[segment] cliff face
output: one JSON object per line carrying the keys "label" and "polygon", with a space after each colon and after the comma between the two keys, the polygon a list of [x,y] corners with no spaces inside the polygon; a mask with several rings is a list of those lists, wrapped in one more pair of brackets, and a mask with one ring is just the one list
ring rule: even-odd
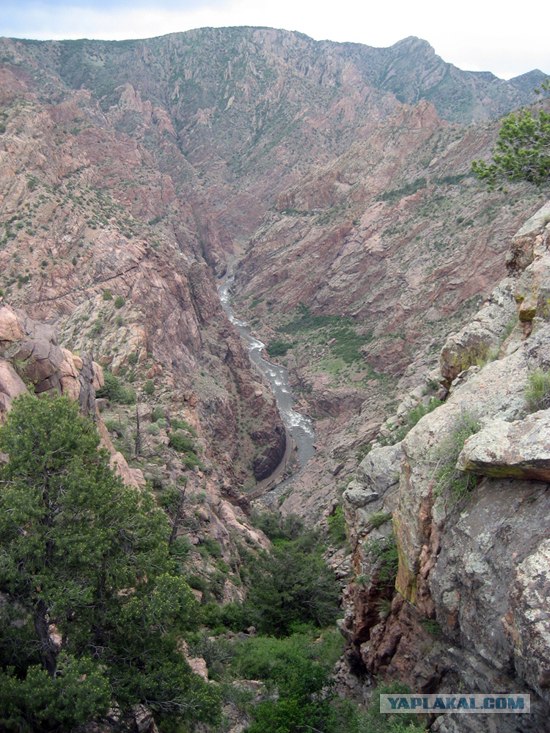
{"label": "cliff face", "polygon": [[[5,301],[22,306],[35,318],[55,322],[63,342],[70,348],[90,351],[101,365],[139,385],[152,379],[157,394],[198,421],[213,459],[231,477],[243,482],[264,455],[264,471],[277,464],[284,449],[279,438],[281,426],[272,400],[253,374],[246,354],[219,304],[215,281],[207,264],[216,258],[216,233],[203,242],[210,225],[206,215],[197,222],[184,172],[164,173],[158,161],[170,156],[174,167],[190,168],[173,142],[172,124],[162,110],[153,108],[128,86],[121,87],[119,102],[105,113],[88,90],[69,91],[58,76],[43,70],[34,59],[17,55],[17,45],[4,41],[13,54],[13,63],[4,66],[1,90],[4,125],[0,166],[1,227],[0,268]],[[133,119],[133,136],[123,130],[129,117]]]}
{"label": "cliff face", "polygon": [[[541,394],[535,402],[528,389],[539,374],[549,370],[550,327],[546,294],[550,262],[550,205],[546,205],[514,236],[508,258],[508,274],[469,324],[446,340],[438,369],[428,374],[424,386],[411,393],[384,426],[372,450],[361,463],[355,480],[344,493],[344,505],[351,531],[355,580],[347,590],[347,612],[344,628],[356,659],[371,674],[395,675],[407,680],[415,691],[525,691],[531,694],[535,713],[521,720],[521,731],[548,730],[550,631],[548,621],[550,498],[548,491],[548,403]],[[442,717],[431,729],[443,731],[491,730],[480,715],[472,722],[470,716]],[[412,413],[421,404],[426,414],[401,438]],[[499,732],[516,730],[517,721],[499,718]],[[445,400],[436,407],[434,393]]]}

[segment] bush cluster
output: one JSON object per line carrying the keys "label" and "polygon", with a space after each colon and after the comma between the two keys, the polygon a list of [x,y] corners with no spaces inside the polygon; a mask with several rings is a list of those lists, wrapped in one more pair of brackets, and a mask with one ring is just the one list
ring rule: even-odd
{"label": "bush cluster", "polygon": [[330,540],[337,546],[344,546],[347,541],[346,523],[342,506],[338,505],[327,519]]}
{"label": "bush cluster", "polygon": [[528,378],[528,383],[525,394],[528,405],[531,412],[550,408],[550,372],[539,369],[530,374]]}
{"label": "bush cluster", "polygon": [[134,389],[124,385],[120,379],[109,371],[105,371],[104,376],[104,386],[96,391],[96,396],[100,398],[106,398],[115,403],[130,405],[135,404],[136,400],[136,393]]}

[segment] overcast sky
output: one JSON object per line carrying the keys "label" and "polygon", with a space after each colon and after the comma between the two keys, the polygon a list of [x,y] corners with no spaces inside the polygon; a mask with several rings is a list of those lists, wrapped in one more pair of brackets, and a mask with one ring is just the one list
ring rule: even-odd
{"label": "overcast sky", "polygon": [[316,39],[358,42],[373,46],[388,46],[405,37],[413,35],[427,40],[442,58],[466,70],[491,71],[501,78],[509,78],[537,68],[550,75],[550,3],[544,0],[523,0],[512,5],[490,0],[463,0],[451,3],[444,0],[378,0],[374,2],[350,0],[238,0],[0,0],[0,36],[46,39],[92,38],[112,40],[150,37],[207,26],[259,25],[300,31]]}

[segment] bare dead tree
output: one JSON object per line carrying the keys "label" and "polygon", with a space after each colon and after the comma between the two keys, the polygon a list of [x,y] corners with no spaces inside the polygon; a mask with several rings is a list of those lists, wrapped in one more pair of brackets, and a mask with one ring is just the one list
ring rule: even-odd
{"label": "bare dead tree", "polygon": [[185,499],[187,484],[184,484],[180,489],[178,501],[173,518],[171,531],[168,543],[169,547],[171,547],[177,536],[179,525],[183,515]]}
{"label": "bare dead tree", "polygon": [[136,424],[135,447],[135,456],[140,458],[142,449],[142,439],[140,423],[139,406],[139,398],[136,401]]}

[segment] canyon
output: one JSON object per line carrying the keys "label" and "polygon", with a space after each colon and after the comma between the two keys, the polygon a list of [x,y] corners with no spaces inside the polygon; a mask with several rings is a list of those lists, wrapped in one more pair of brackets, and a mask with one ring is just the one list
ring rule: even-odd
{"label": "canyon", "polygon": [[[548,219],[544,193],[524,183],[488,192],[470,173],[471,160],[489,157],[503,113],[535,102],[541,71],[504,82],[488,73],[464,72],[442,61],[425,41],[410,37],[386,49],[314,41],[300,34],[262,28],[201,29],[145,41],[0,41],[0,415],[22,390],[59,390],[89,404],[91,390],[104,441],[125,481],[153,484],[161,501],[185,482],[188,513],[173,515],[179,533],[189,538],[198,571],[197,599],[242,600],[241,545],[267,547],[266,537],[249,522],[253,503],[276,470],[282,473],[293,451],[270,387],[255,368],[234,322],[220,301],[219,286],[231,273],[233,311],[288,373],[297,411],[315,422],[314,454],[273,496],[271,506],[321,527],[343,509],[351,546],[341,629],[348,642],[347,660],[368,689],[375,674],[406,680],[412,689],[430,692],[466,686],[531,692],[534,713],[521,729],[504,720],[499,730],[543,731],[548,712],[548,550],[547,469],[537,453],[512,458],[505,430],[544,432],[545,414],[528,417],[523,395],[530,371],[548,368],[546,291]],[[467,441],[459,461],[478,478],[473,491],[456,498],[434,480],[446,440],[466,410],[479,420],[478,447]],[[441,716],[430,729],[444,733],[491,730],[473,716]],[[393,536],[398,555],[396,585],[380,582],[380,553]],[[134,405],[100,396],[112,379],[134,394]],[[411,409],[438,406],[403,435]],[[174,430],[186,434],[185,462],[171,443]],[[203,550],[217,542],[225,569]],[[496,469],[495,444],[505,453]]]}

